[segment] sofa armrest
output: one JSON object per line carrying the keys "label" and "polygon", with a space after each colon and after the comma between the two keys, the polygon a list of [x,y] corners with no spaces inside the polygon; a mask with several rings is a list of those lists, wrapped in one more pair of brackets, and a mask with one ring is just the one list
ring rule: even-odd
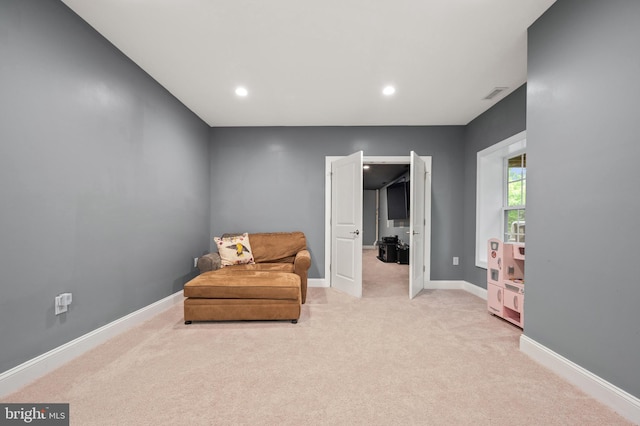
{"label": "sofa armrest", "polygon": [[204,255],[199,258],[197,264],[198,270],[202,273],[209,271],[216,270],[221,268],[221,261],[220,257],[218,253],[211,253]]}
{"label": "sofa armrest", "polygon": [[298,252],[294,259],[294,270],[299,271],[297,270],[303,271],[301,270],[307,271],[310,267],[311,261],[310,256],[310,252],[306,249]]}
{"label": "sofa armrest", "polygon": [[306,299],[307,287],[307,279],[308,269],[310,268],[311,260],[309,251],[305,249],[298,252],[294,259],[294,273],[300,276],[301,284],[301,289],[302,303],[305,303]]}

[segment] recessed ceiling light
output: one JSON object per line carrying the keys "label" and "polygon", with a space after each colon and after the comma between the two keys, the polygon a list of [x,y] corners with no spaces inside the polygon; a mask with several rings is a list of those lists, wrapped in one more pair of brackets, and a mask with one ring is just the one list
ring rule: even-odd
{"label": "recessed ceiling light", "polygon": [[396,90],[394,86],[389,85],[384,87],[383,91],[382,91],[385,96],[390,96],[394,94]]}
{"label": "recessed ceiling light", "polygon": [[244,87],[243,87],[239,86],[241,87],[237,87],[235,91],[236,95],[242,97],[246,97],[248,94],[248,90]]}

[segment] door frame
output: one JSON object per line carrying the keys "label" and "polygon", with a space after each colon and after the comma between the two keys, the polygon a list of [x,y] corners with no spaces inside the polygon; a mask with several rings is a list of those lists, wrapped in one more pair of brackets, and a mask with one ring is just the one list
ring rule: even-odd
{"label": "door frame", "polygon": [[[331,162],[347,156],[342,156],[326,156],[325,159],[325,275],[325,287],[331,287],[331,275],[330,271],[331,255],[331,195],[332,186],[331,183]],[[429,218],[425,226],[425,234],[430,237],[425,239],[425,248],[424,252],[425,272],[424,276],[425,288],[430,281],[431,233],[431,223],[432,203],[430,196],[429,201],[429,210],[425,212],[425,217]],[[411,164],[411,159],[410,155],[404,156],[365,156],[363,158],[363,164]],[[429,188],[425,187],[425,193],[431,196],[432,174],[432,156],[420,156],[426,163],[426,169],[429,176],[428,182]]]}

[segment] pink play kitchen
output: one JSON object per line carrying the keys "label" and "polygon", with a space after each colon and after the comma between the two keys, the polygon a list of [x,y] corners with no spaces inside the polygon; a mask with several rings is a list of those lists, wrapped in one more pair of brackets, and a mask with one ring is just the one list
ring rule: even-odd
{"label": "pink play kitchen", "polygon": [[523,329],[524,322],[524,279],[525,247],[523,243],[505,243],[498,239],[489,239],[488,244],[487,283],[487,301],[488,311],[492,314],[500,317]]}

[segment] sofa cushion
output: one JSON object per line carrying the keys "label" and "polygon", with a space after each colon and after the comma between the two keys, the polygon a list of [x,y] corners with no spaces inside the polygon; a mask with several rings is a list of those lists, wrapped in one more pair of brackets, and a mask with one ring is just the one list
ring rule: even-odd
{"label": "sofa cushion", "polygon": [[294,263],[256,263],[254,264],[250,264],[232,265],[225,268],[225,270],[230,271],[262,271],[283,272],[294,273]]}
{"label": "sofa cushion", "polygon": [[298,275],[290,273],[255,271],[230,271],[226,268],[218,270],[204,273],[196,277],[187,283],[184,288],[184,296],[191,298],[250,299],[266,299],[301,300],[300,279]]}
{"label": "sofa cushion", "polygon": [[256,233],[250,234],[253,247],[253,255],[256,263],[269,262],[292,262],[298,252],[302,250],[306,249],[306,239],[303,232],[297,231],[295,232]]}
{"label": "sofa cushion", "polygon": [[232,236],[214,237],[215,242],[221,259],[221,267],[240,264],[247,264],[254,263],[254,259],[248,234],[245,233],[237,236]]}

